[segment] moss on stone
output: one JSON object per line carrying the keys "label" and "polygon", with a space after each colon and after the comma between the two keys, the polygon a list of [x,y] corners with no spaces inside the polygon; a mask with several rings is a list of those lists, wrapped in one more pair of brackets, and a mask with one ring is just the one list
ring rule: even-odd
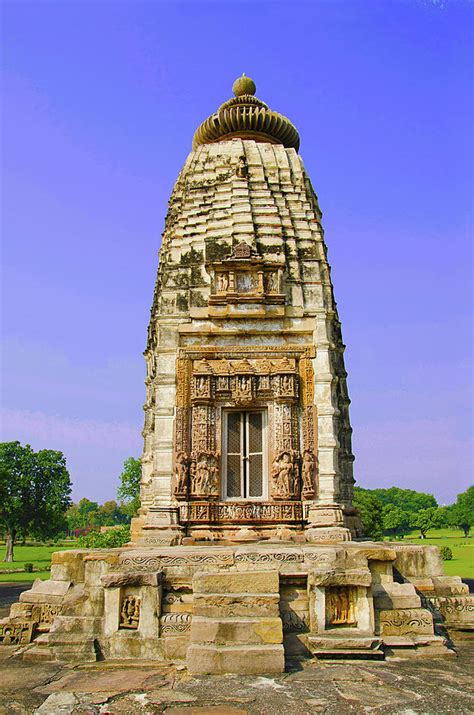
{"label": "moss on stone", "polygon": [[220,261],[230,256],[232,250],[229,244],[218,239],[206,239],[206,262]]}
{"label": "moss on stone", "polygon": [[181,312],[185,312],[189,309],[189,305],[188,296],[184,293],[177,293],[176,300],[176,306],[178,311]]}
{"label": "moss on stone", "polygon": [[189,266],[202,264],[204,259],[202,251],[197,251],[192,247],[187,253],[183,253],[180,258],[180,266]]}
{"label": "moss on stone", "polygon": [[206,299],[205,299],[200,291],[190,291],[190,305],[194,307],[203,307],[207,306],[208,303]]}

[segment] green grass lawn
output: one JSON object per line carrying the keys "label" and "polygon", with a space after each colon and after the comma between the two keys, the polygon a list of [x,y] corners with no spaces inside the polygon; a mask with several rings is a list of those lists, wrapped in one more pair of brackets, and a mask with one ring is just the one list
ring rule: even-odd
{"label": "green grass lawn", "polygon": [[447,546],[452,550],[453,556],[452,560],[443,562],[445,573],[447,575],[456,575],[462,578],[474,578],[474,535],[464,539],[462,530],[444,529],[433,530],[428,532],[426,539],[419,539],[419,532],[415,531],[405,537],[403,541],[422,545],[431,544],[439,547]]}
{"label": "green grass lawn", "polygon": [[4,543],[0,545],[0,570],[22,568],[24,564],[29,562],[34,564],[34,571],[30,573],[24,572],[20,572],[4,573],[0,574],[0,582],[31,582],[38,578],[45,580],[49,578],[49,568],[51,561],[51,554],[56,551],[75,548],[75,543],[64,545],[48,546],[44,545],[27,546],[15,545],[14,550],[14,560],[11,564],[3,562],[5,551]]}

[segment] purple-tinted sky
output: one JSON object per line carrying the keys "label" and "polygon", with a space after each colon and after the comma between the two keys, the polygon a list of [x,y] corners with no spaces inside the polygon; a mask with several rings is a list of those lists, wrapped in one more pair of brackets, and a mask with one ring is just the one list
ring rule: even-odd
{"label": "purple-tinted sky", "polygon": [[320,201],[345,342],[358,484],[368,487],[397,485],[432,492],[445,504],[472,483],[471,406],[472,259],[470,245],[473,176],[471,126],[473,118],[472,62],[474,5],[453,0],[364,0],[211,2],[3,0],[3,176],[2,199],[3,272],[2,320],[3,438],[64,450],[74,484],[74,498],[113,499],[124,458],[141,452],[144,363],[142,357],[167,201],[197,125],[231,95],[232,81],[243,72],[256,79],[258,96],[295,123],[301,134],[301,151]]}

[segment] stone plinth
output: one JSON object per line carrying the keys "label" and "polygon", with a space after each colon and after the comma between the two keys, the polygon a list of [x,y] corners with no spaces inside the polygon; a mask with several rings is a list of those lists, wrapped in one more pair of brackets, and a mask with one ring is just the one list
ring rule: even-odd
{"label": "stone plinth", "polygon": [[[440,575],[439,565],[431,549],[423,562],[423,547],[404,545],[405,574],[397,569],[397,583],[393,579],[397,548],[395,544],[363,542],[305,544],[256,542],[242,545],[173,547],[62,552],[60,559],[62,581],[54,580],[34,584],[11,609],[11,616],[0,624],[0,639],[26,649],[25,656],[77,660],[142,658],[163,661],[183,659],[192,672],[282,672],[285,657],[325,656],[379,658],[388,653],[402,657],[448,653],[447,642],[435,632],[438,624],[462,630],[472,629],[473,600],[456,579]],[[410,553],[421,568],[425,586],[430,582],[430,597],[416,590]]]}

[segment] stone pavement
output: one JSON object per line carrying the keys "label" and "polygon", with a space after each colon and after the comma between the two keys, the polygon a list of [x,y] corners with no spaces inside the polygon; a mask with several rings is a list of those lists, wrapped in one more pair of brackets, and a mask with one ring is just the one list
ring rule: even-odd
{"label": "stone pavement", "polygon": [[474,645],[473,641],[460,644],[457,657],[421,659],[398,661],[325,661],[309,660],[278,676],[190,676],[182,665],[165,665],[150,661],[102,662],[76,665],[46,662],[29,662],[13,655],[13,647],[0,647],[0,715],[122,715],[133,713],[148,715],[162,713],[170,715],[303,715],[317,713],[329,715],[358,715],[364,713],[384,715],[466,715],[474,712],[474,679],[471,674]]}

